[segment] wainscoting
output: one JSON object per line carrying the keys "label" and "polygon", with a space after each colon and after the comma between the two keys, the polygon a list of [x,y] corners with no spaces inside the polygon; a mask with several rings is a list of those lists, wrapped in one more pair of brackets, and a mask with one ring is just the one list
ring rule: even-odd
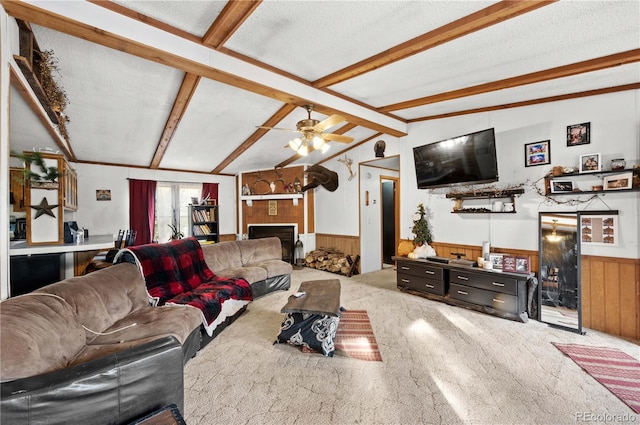
{"label": "wainscoting", "polygon": [[360,254],[360,238],[357,236],[351,236],[327,234],[316,234],[315,241],[316,250],[323,247],[328,248],[334,248],[342,252],[346,255],[350,255],[353,257]]}
{"label": "wainscoting", "polygon": [[582,311],[582,323],[584,327],[636,340],[640,339],[640,260],[592,256],[581,256]]}

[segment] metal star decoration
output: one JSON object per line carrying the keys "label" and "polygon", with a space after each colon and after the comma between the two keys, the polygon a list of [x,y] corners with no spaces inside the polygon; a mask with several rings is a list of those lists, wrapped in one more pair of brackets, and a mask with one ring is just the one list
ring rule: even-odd
{"label": "metal star decoration", "polygon": [[58,207],[58,205],[49,205],[47,200],[45,196],[43,198],[39,205],[30,205],[30,207],[36,210],[37,210],[37,212],[34,218],[34,220],[45,214],[55,218],[55,216],[52,210],[54,208]]}

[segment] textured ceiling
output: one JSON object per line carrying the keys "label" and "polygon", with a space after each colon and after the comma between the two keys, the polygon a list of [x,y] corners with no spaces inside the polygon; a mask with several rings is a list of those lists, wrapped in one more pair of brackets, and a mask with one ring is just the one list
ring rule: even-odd
{"label": "textured ceiling", "polygon": [[[12,78],[10,129],[11,149],[18,151],[38,147],[66,151],[74,161],[229,174],[281,165],[319,162],[363,142],[404,136],[410,123],[449,114],[462,114],[510,105],[542,102],[592,91],[605,92],[640,88],[640,1],[487,2],[481,1],[244,1],[240,2],[168,1],[68,2],[51,0],[47,2],[2,2],[7,13],[30,24],[40,49],[53,51],[57,60],[56,79],[71,101],[66,109],[68,140],[51,136],[51,125],[39,118],[40,106],[23,93],[24,77]],[[337,112],[348,120],[326,130],[355,138],[351,144],[333,142],[327,155],[317,151],[302,159],[284,146],[297,132],[257,129],[262,126],[292,129],[308,114],[300,105],[316,104],[312,117],[319,120]],[[514,8],[530,8],[508,16]]]}

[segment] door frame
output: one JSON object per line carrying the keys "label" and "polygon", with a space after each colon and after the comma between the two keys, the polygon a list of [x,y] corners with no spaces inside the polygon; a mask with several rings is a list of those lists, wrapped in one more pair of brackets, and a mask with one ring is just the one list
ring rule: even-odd
{"label": "door frame", "polygon": [[400,213],[400,176],[397,177],[382,175],[379,178],[380,182],[379,186],[380,194],[380,223],[381,229],[380,238],[381,255],[380,262],[382,268],[384,265],[384,245],[383,218],[382,183],[385,181],[394,181],[394,216],[395,220],[394,225],[394,255],[397,255],[397,248],[399,244],[400,234],[400,219],[399,221]]}

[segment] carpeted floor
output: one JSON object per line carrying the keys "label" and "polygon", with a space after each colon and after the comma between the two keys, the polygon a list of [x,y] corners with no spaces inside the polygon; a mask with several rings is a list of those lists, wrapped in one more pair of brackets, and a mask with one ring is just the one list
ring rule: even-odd
{"label": "carpeted floor", "polygon": [[[397,291],[394,269],[389,269],[349,278],[310,269],[294,270],[291,290],[267,295],[252,302],[245,313],[185,366],[185,420],[188,425],[239,424],[364,424],[554,424],[639,422],[640,418],[626,405],[555,347],[552,342],[579,344],[617,348],[639,360],[640,348],[636,343],[589,330],[585,336],[559,330],[533,320],[522,324]],[[283,317],[279,310],[302,281],[340,277],[342,285],[341,301],[344,308],[367,311],[382,356],[383,362],[364,361],[341,356],[328,357],[302,353],[299,348],[281,344],[273,345]]]}

